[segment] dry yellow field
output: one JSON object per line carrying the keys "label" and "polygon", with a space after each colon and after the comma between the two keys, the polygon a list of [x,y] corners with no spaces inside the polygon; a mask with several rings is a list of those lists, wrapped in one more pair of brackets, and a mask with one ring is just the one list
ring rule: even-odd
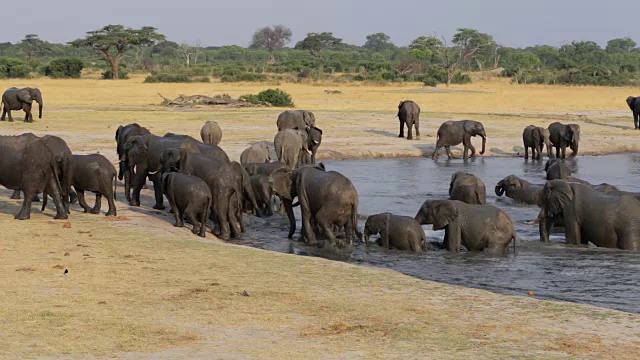
{"label": "dry yellow field", "polygon": [[[20,205],[0,189],[0,267],[0,359],[44,358],[55,359],[115,358],[120,359],[146,358],[163,359],[188,358],[214,359],[279,358],[331,359],[372,358],[493,359],[521,358],[542,359],[637,359],[640,355],[640,316],[582,305],[510,296],[419,280],[392,271],[352,265],[320,259],[274,253],[220,242],[208,233],[206,240],[194,236],[186,229],[173,228],[167,215],[150,210],[150,197],[144,197],[142,208],[128,208],[119,189],[118,218],[112,219],[73,211],[68,222],[52,220],[52,210],[41,213],[34,208],[31,220],[23,222],[12,220]],[[514,86],[500,80],[444,89],[425,89],[410,85],[376,87],[362,86],[281,84],[277,86],[291,93],[298,107],[313,110],[325,135],[321,149],[323,159],[430,154],[438,125],[446,119],[469,118],[483,120],[487,129],[489,154],[510,156],[519,152],[521,129],[530,123],[547,124],[558,119],[581,123],[584,154],[640,150],[624,99],[636,90],[629,88]],[[158,133],[170,131],[197,136],[203,120],[216,119],[225,131],[221,145],[233,159],[252,141],[273,139],[278,108],[223,109],[169,109],[159,106],[158,92],[169,98],[181,94],[251,94],[277,85],[247,84],[142,84],[141,76],[128,81],[58,80],[0,81],[0,89],[12,86],[36,86],[42,89],[45,101],[44,118],[32,124],[0,122],[2,134],[28,133],[62,135],[76,153],[100,152],[116,161],[114,133],[119,124],[137,122]],[[396,105],[403,98],[416,100],[423,109],[421,141],[397,139]],[[340,89],[344,94],[327,96],[323,89]]]}

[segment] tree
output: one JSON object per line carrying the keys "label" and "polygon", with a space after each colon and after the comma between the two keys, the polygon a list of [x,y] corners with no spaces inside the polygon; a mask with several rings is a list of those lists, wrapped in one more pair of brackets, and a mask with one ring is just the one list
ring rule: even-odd
{"label": "tree", "polygon": [[452,41],[456,46],[460,48],[459,51],[460,56],[464,62],[466,62],[469,69],[471,68],[471,61],[478,56],[481,50],[493,46],[495,43],[492,36],[480,32],[474,29],[463,28],[459,28],[453,37]]}
{"label": "tree", "polygon": [[273,53],[274,50],[283,48],[291,39],[292,33],[290,29],[282,25],[277,25],[270,27],[264,27],[255,31],[249,48],[254,49],[267,49],[270,58],[269,62],[274,64],[275,60]]}
{"label": "tree", "polygon": [[71,45],[77,47],[89,47],[97,51],[110,65],[113,79],[119,79],[119,65],[127,50],[141,46],[149,46],[153,45],[159,41],[164,40],[165,36],[156,32],[156,28],[147,26],[137,29],[127,28],[121,25],[108,25],[100,29],[88,32],[84,39],[80,39],[70,42]]}
{"label": "tree", "polygon": [[377,33],[371,34],[366,36],[366,41],[362,48],[364,48],[376,51],[384,51],[390,49],[394,49],[395,45],[390,41],[390,37],[384,33]]}
{"label": "tree", "polygon": [[620,38],[609,40],[605,49],[606,52],[611,53],[628,53],[632,51],[638,44],[629,37],[624,38]]}
{"label": "tree", "polygon": [[46,55],[47,52],[50,52],[51,48],[49,43],[40,39],[37,34],[27,34],[24,39],[19,43],[20,47],[24,48],[25,53],[27,60],[31,60],[32,56],[41,56]]}
{"label": "tree", "polygon": [[322,50],[327,50],[340,48],[343,44],[342,43],[342,39],[336,38],[333,36],[332,32],[323,32],[321,33],[307,33],[307,36],[303,40],[298,42],[295,46],[295,49],[307,50],[313,55],[319,57]]}

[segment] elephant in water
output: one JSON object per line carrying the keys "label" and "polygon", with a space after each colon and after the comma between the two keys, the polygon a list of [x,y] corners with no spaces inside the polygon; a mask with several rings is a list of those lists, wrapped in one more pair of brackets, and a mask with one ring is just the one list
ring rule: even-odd
{"label": "elephant in water", "polygon": [[548,180],[563,179],[567,179],[571,177],[571,172],[570,168],[566,165],[564,161],[557,159],[549,159],[545,164],[546,179]]}
{"label": "elephant in water", "polygon": [[286,129],[305,130],[309,127],[315,127],[315,116],[312,112],[304,110],[287,110],[278,115],[277,121],[277,126],[279,132]]}
{"label": "elephant in water", "polygon": [[634,126],[635,129],[640,129],[640,102],[637,97],[630,96],[626,98],[626,102],[633,114]]}
{"label": "elephant in water", "polygon": [[537,160],[542,160],[542,150],[544,145],[547,150],[548,157],[551,158],[552,156],[552,146],[550,140],[550,134],[548,130],[544,128],[533,125],[528,125],[523,131],[523,136],[522,134],[524,149],[525,147],[525,160],[528,159],[529,148],[531,148],[532,155],[532,159]]}
{"label": "elephant in water", "polygon": [[43,101],[41,91],[37,88],[17,88],[13,87],[6,90],[2,96],[2,103],[3,107],[2,114],[0,121],[4,121],[7,114],[10,122],[14,122],[11,113],[12,110],[18,110],[22,109],[25,113],[25,122],[33,122],[32,107],[32,102],[35,101],[39,104],[39,111],[38,118],[42,119]]}
{"label": "elephant in water", "polygon": [[513,221],[505,212],[492,205],[472,205],[456,200],[426,200],[414,218],[421,224],[433,224],[433,230],[445,230],[445,238],[442,246],[452,252],[458,252],[461,245],[471,251],[487,251],[492,253],[503,254],[511,241],[514,241],[514,252],[516,235]]}
{"label": "elephant in water", "polygon": [[279,161],[283,162],[291,168],[296,168],[301,161],[304,164],[310,162],[310,151],[308,147],[308,135],[306,131],[287,129],[279,131],[274,138],[274,145]]}
{"label": "elephant in water", "polygon": [[222,136],[222,130],[216,121],[207,121],[202,127],[200,133],[203,143],[208,144],[217,145],[220,143]]}
{"label": "elephant in water", "polygon": [[583,184],[571,183],[560,180],[551,180],[546,183],[543,190],[541,218],[539,223],[540,241],[549,242],[549,233],[553,220],[560,215],[564,219],[566,243],[576,245],[585,245],[590,242],[597,246],[627,250],[640,251],[640,201],[630,195],[625,194],[621,196],[598,192]]}
{"label": "elephant in water", "polygon": [[499,182],[497,184],[495,188],[495,192],[497,196],[502,196],[504,193],[508,197],[515,200],[517,202],[532,205],[539,205],[541,193],[544,186],[543,184],[532,184],[529,182],[514,175],[509,175]]}
{"label": "elephant in water", "polygon": [[417,103],[410,100],[404,100],[399,103],[397,117],[399,118],[400,128],[399,137],[404,137],[404,125],[407,124],[407,140],[412,140],[412,128],[415,124],[416,135],[416,139],[420,140],[419,122],[420,108]]}
{"label": "elephant in water", "polygon": [[450,183],[449,192],[450,200],[458,200],[470,204],[475,204],[482,205],[486,203],[486,187],[482,180],[473,174],[462,172],[457,172],[452,175]]}
{"label": "elephant in water", "polygon": [[453,158],[450,149],[451,146],[455,146],[462,143],[464,147],[463,152],[463,157],[466,161],[469,157],[468,151],[471,150],[470,158],[475,156],[475,149],[471,143],[471,137],[480,136],[482,137],[482,149],[479,154],[484,154],[486,142],[486,133],[483,125],[481,122],[470,120],[461,120],[459,121],[445,121],[439,128],[437,134],[437,141],[435,149],[432,155],[432,159],[436,159],[440,148],[445,147],[449,159]]}
{"label": "elephant in water", "polygon": [[417,252],[421,252],[427,250],[426,237],[424,231],[418,222],[413,218],[406,216],[400,216],[389,213],[383,213],[374,215],[368,217],[365,223],[364,236],[365,244],[368,244],[369,237],[372,235],[380,234],[380,239],[376,242],[385,249],[395,248],[399,250]]}
{"label": "elephant in water", "polygon": [[577,124],[563,124],[559,122],[555,122],[547,126],[550,134],[550,140],[556,150],[556,158],[566,159],[566,149],[568,145],[572,151],[571,157],[577,156],[579,148],[580,136],[580,126]]}
{"label": "elephant in water", "polygon": [[269,147],[266,142],[260,142],[250,146],[244,150],[241,154],[240,158],[240,162],[243,166],[249,163],[269,163],[271,160],[271,152]]}

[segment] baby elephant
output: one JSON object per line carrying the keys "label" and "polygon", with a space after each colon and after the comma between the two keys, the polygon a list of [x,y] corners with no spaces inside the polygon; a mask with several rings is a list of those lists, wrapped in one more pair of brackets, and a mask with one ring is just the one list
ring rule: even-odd
{"label": "baby elephant", "polygon": [[255,175],[250,177],[251,184],[253,189],[258,207],[265,216],[269,217],[273,215],[273,203],[272,199],[274,194],[269,181],[269,175]]}
{"label": "baby elephant", "polygon": [[482,180],[473,174],[462,172],[456,172],[451,177],[449,190],[450,200],[458,200],[470,204],[475,204],[482,205],[486,203],[486,187]]}
{"label": "baby elephant", "polygon": [[394,215],[388,212],[369,216],[366,221],[364,233],[365,243],[368,244],[369,237],[372,235],[381,234],[378,243],[386,249],[393,247],[400,250],[417,252],[421,252],[427,249],[425,233],[419,223],[411,217]]}
{"label": "baby elephant", "polygon": [[162,182],[163,192],[168,200],[174,216],[175,222],[174,226],[179,227],[183,227],[185,214],[193,226],[192,232],[202,237],[206,236],[206,226],[212,202],[212,197],[208,184],[201,179],[195,176],[174,172],[169,172],[162,175]]}
{"label": "baby elephant", "polygon": [[[85,213],[99,214],[101,206],[101,198],[104,194],[108,202],[109,208],[106,214],[108,216],[116,216],[115,198],[116,186],[115,182],[117,173],[115,168],[111,162],[105,157],[99,154],[92,154],[88,155],[73,155],[73,177],[72,184],[78,196],[78,200]],[[90,209],[85,200],[84,191],[90,191],[96,194],[95,203],[94,207]]]}

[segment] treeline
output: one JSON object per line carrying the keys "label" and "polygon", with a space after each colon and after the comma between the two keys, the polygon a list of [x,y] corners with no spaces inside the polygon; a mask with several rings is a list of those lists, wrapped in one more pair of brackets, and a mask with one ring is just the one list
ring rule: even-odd
{"label": "treeline", "polygon": [[131,29],[120,25],[108,25],[68,44],[47,43],[31,33],[18,43],[0,43],[0,78],[47,76],[58,78],[79,77],[83,68],[99,69],[104,79],[126,78],[128,72],[137,71],[151,73],[146,82],[174,82],[209,81],[212,77],[224,82],[245,81],[305,81],[314,80],[396,82],[418,81],[430,86],[438,84],[463,83],[471,81],[465,73],[481,71],[511,78],[516,83],[600,85],[636,85],[640,79],[640,49],[631,38],[611,39],[604,48],[592,41],[578,41],[558,47],[544,46],[513,48],[499,45],[492,36],[473,29],[459,29],[451,39],[433,36],[420,36],[408,46],[401,47],[394,45],[385,33],[370,34],[362,46],[346,44],[331,33],[310,33],[292,47],[285,47],[290,41],[292,31],[281,25],[257,29],[248,48],[238,46],[204,47],[199,44],[179,44],[168,40],[154,28]]}

